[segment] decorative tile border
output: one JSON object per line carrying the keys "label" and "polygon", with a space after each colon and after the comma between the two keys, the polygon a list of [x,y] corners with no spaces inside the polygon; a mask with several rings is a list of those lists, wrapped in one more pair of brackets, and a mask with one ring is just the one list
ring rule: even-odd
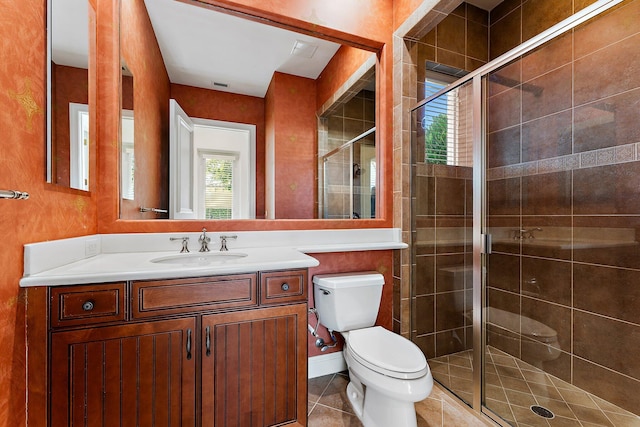
{"label": "decorative tile border", "polygon": [[489,169],[487,171],[487,180],[489,181],[550,173],[618,164],[636,161],[640,161],[640,142],[589,151],[568,155],[550,158]]}

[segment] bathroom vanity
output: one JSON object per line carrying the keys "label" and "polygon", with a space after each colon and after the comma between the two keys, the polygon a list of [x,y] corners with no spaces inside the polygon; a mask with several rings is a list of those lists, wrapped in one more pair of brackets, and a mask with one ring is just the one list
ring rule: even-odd
{"label": "bathroom vanity", "polygon": [[[141,426],[306,425],[307,397],[307,269],[292,270],[160,280],[137,280],[87,285],[69,285],[28,288],[27,293],[29,312],[29,342],[34,343],[34,333],[42,335],[38,341],[47,343],[47,350],[41,354],[41,386],[48,388],[49,426],[137,425]],[[30,382],[30,391],[36,385]]]}
{"label": "bathroom vanity", "polygon": [[182,238],[197,240],[199,233],[171,233],[91,236],[25,245],[25,274],[20,283],[26,303],[28,391],[28,426],[239,426],[305,426],[307,414],[307,319],[309,268],[320,264],[309,253],[405,248],[396,229],[374,230],[239,232],[224,255],[214,247],[209,253],[178,253]]}

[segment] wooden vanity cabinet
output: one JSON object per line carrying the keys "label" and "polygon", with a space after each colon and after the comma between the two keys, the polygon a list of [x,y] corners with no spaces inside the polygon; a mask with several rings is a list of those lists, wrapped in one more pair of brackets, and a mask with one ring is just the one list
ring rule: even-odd
{"label": "wooden vanity cabinet", "polygon": [[51,334],[51,426],[194,426],[196,417],[196,376],[195,337],[196,317],[188,318],[57,332]]}
{"label": "wooden vanity cabinet", "polygon": [[[180,279],[139,281],[29,289],[27,293],[28,371],[29,426],[138,426],[142,427],[169,426],[306,426],[307,407],[307,269],[298,270]],[[34,340],[46,337],[46,351],[36,350]]]}
{"label": "wooden vanity cabinet", "polygon": [[202,348],[202,427],[243,426],[306,425],[307,399],[307,312],[306,303],[293,305],[202,316]]}

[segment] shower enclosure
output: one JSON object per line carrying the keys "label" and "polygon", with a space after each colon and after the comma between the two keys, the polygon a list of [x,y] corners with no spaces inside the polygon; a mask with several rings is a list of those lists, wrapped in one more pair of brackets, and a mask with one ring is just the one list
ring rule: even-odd
{"label": "shower enclosure", "polygon": [[482,411],[504,425],[578,425],[640,426],[640,360],[635,353],[640,343],[640,0],[616,1],[601,0],[417,104],[412,111],[412,252],[413,260],[411,337],[426,353],[435,379],[477,411]]}
{"label": "shower enclosure", "polygon": [[364,218],[375,218],[376,157],[375,152],[375,126],[321,157],[323,183],[322,188],[322,218],[342,219],[347,218],[359,219]]}

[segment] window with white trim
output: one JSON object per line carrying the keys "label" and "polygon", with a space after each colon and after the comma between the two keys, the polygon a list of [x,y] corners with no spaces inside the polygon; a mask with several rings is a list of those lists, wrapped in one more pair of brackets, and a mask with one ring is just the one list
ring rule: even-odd
{"label": "window with white trim", "polygon": [[[424,131],[425,145],[425,163],[440,164],[454,166],[472,166],[472,135],[471,108],[466,104],[471,101],[468,87],[464,85],[453,89],[425,105],[424,115],[421,119],[421,126]],[[455,81],[455,78],[428,72],[425,81],[425,97],[429,97]]]}

